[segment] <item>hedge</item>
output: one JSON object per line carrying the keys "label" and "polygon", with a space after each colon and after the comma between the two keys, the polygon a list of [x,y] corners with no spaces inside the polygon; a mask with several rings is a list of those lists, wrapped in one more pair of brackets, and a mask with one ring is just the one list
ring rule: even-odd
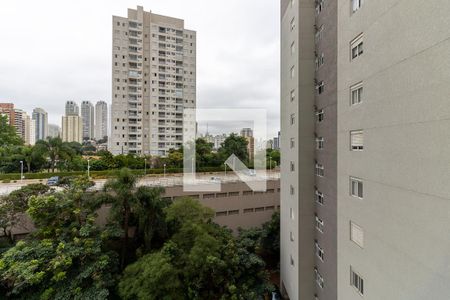
{"label": "hedge", "polygon": [[[63,177],[68,176],[75,176],[87,174],[87,171],[74,171],[70,172],[66,172],[44,173],[24,173],[25,179],[46,179],[55,176]],[[94,171],[90,171],[90,176],[93,178],[101,178],[114,177],[119,170],[118,168],[114,170]],[[15,180],[20,180],[20,173],[9,173],[5,174],[0,174],[0,181]],[[223,171],[223,167],[201,167],[196,170],[198,173],[213,172],[218,172]],[[166,168],[166,174],[174,174],[183,172],[183,168]],[[147,169],[146,172],[147,175],[156,174],[163,174],[165,169]],[[131,169],[132,173],[139,175],[144,175],[144,169]]]}

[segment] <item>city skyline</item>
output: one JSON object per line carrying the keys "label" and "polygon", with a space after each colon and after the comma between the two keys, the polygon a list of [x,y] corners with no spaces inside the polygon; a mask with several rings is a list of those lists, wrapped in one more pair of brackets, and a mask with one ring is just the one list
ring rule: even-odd
{"label": "city skyline", "polygon": [[[23,21],[20,26],[15,26],[13,35],[9,30],[1,31],[0,36],[5,46],[3,50],[5,57],[0,59],[3,71],[0,75],[0,102],[10,102],[30,113],[37,103],[48,112],[49,124],[60,124],[60,119],[64,114],[64,103],[71,99],[101,99],[111,104],[111,30],[112,15],[123,15],[124,9],[140,4],[131,1],[113,2],[99,1],[94,3],[86,1],[70,3],[64,14],[49,14],[59,5],[54,1],[43,1],[38,4],[27,0],[28,9],[23,11],[23,6],[16,3],[2,3],[0,11],[0,24],[5,28],[10,28],[19,15]],[[172,16],[186,20],[186,27],[198,31],[197,90],[197,106],[205,108],[235,107],[252,108],[250,107],[268,108],[269,136],[274,136],[279,129],[279,77],[269,75],[279,73],[279,51],[278,47],[279,29],[278,19],[279,8],[276,2],[265,1],[256,1],[217,3],[212,4],[206,1],[191,3],[180,1],[169,3],[158,2],[145,4],[148,9],[159,14]],[[51,48],[38,46],[33,55],[24,58],[18,50],[23,40],[36,43],[48,40],[44,33],[56,30],[61,31],[61,42]],[[23,89],[23,82],[34,83],[32,88]],[[206,10],[219,13],[212,13],[207,17],[202,13]],[[84,15],[83,22],[78,22],[79,13]],[[59,29],[54,28],[54,22],[61,24]],[[28,80],[28,74],[33,74],[34,80]],[[253,14],[254,8],[258,6],[258,14]],[[10,80],[20,76],[22,80]],[[14,77],[10,74],[21,74]]]}

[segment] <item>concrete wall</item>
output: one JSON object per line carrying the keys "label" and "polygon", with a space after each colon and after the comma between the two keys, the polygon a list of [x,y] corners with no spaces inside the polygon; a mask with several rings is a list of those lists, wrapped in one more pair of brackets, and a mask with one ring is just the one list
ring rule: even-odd
{"label": "concrete wall", "polygon": [[[281,262],[281,279],[282,287],[291,299],[313,299],[315,291],[314,274],[314,148],[314,37],[315,9],[314,0],[281,0],[281,7],[281,153]],[[295,89],[295,100],[291,101],[290,93]],[[295,51],[291,54],[291,44],[295,42]],[[291,23],[293,19],[294,27],[291,31]],[[291,148],[291,138],[295,145]],[[295,70],[291,77],[292,66]],[[295,117],[293,122],[291,122],[291,116]],[[295,240],[290,239],[291,233]]]}
{"label": "concrete wall", "polygon": [[315,229],[315,238],[320,246],[324,251],[324,261],[316,256],[315,263],[319,272],[324,279],[324,287],[322,288],[316,285],[316,294],[320,300],[336,300],[337,295],[337,183],[337,65],[337,2],[324,0],[319,14],[316,10],[316,28],[323,27],[322,38],[316,41],[316,54],[319,59],[323,53],[324,63],[316,69],[316,80],[325,82],[325,91],[320,94],[316,93],[316,109],[324,112],[321,123],[316,118],[315,129],[316,137],[323,137],[325,146],[320,150],[316,150],[315,157],[317,162],[323,165],[325,170],[325,177],[316,177],[316,189],[323,194],[323,204],[315,203],[317,216],[324,222],[323,233]]}
{"label": "concrete wall", "polygon": [[273,213],[280,208],[280,180],[269,180],[267,183],[267,192],[252,192],[250,188],[243,182],[238,182],[222,183],[222,187],[221,192],[203,192],[199,193],[191,192],[183,192],[183,186],[166,187],[164,196],[175,200],[180,197],[189,196],[198,199],[204,205],[213,209],[216,213],[215,222],[222,226],[226,226],[236,232],[239,227],[245,229],[255,227],[259,227],[264,223],[270,220]]}
{"label": "concrete wall", "polygon": [[[427,1],[417,0],[365,1],[360,10],[351,15],[349,0],[340,0],[338,18],[338,142],[338,299],[352,300],[362,298],[350,284],[350,267],[354,268],[364,279],[364,299],[375,300],[420,300],[427,299],[440,300],[449,299],[450,268],[449,264],[450,232],[450,171],[450,120],[450,2],[446,0]],[[364,129],[364,150],[357,152],[349,151],[349,130]],[[349,42],[360,33],[364,33],[364,54],[350,62]],[[349,221],[355,222],[364,229],[364,249],[349,240]],[[364,189],[363,200],[349,196],[349,175],[363,179]],[[351,108],[349,86],[363,80],[363,102]]]}

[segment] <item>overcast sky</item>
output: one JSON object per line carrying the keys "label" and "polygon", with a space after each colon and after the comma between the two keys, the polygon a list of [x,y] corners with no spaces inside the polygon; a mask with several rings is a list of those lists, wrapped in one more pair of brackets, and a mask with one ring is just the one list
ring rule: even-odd
{"label": "overcast sky", "polygon": [[[30,113],[34,107],[41,107],[49,113],[49,122],[59,125],[66,100],[80,101],[87,100],[94,102],[102,99],[111,104],[111,63],[112,15],[127,16],[127,9],[142,5],[146,11],[184,19],[186,28],[197,31],[197,106],[203,108],[267,108],[269,136],[275,136],[279,128],[279,1],[269,0],[152,0],[141,2],[118,0],[39,0],[15,1],[1,0],[0,5],[0,102],[11,102]],[[209,129],[214,132],[212,124]],[[200,131],[204,126],[200,124]]]}

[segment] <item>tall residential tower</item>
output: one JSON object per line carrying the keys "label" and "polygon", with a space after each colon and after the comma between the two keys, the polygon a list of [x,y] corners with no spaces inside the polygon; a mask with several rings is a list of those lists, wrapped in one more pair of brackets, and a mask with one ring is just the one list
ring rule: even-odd
{"label": "tall residential tower", "polygon": [[108,120],[108,107],[106,102],[104,101],[98,101],[95,106],[95,131],[94,133],[95,139],[99,140],[102,139],[107,136]]}
{"label": "tall residential tower", "polygon": [[282,291],[291,300],[365,300],[393,299],[398,300],[449,299],[450,270],[448,266],[450,193],[450,154],[450,101],[450,22],[450,2],[446,0],[429,1],[311,0],[281,0],[281,259],[280,263]]}
{"label": "tall residential tower", "polygon": [[94,108],[93,104],[89,101],[82,101],[81,106],[81,114],[83,126],[83,139],[87,139],[89,140],[94,138],[94,122],[95,118],[94,113]]}
{"label": "tall residential tower", "polygon": [[34,136],[34,141],[43,140],[47,138],[49,134],[48,133],[48,115],[46,111],[41,108],[34,108],[32,114],[32,121],[34,124],[35,132],[34,130],[35,138]]}
{"label": "tall residential tower", "polygon": [[126,153],[160,155],[165,155],[170,148],[176,148],[182,146],[183,136],[183,108],[196,108],[196,35],[194,31],[185,29],[183,20],[159,15],[144,11],[142,7],[138,5],[137,9],[129,9],[127,17],[113,16],[112,85],[111,134],[110,140],[111,152],[115,154]]}

